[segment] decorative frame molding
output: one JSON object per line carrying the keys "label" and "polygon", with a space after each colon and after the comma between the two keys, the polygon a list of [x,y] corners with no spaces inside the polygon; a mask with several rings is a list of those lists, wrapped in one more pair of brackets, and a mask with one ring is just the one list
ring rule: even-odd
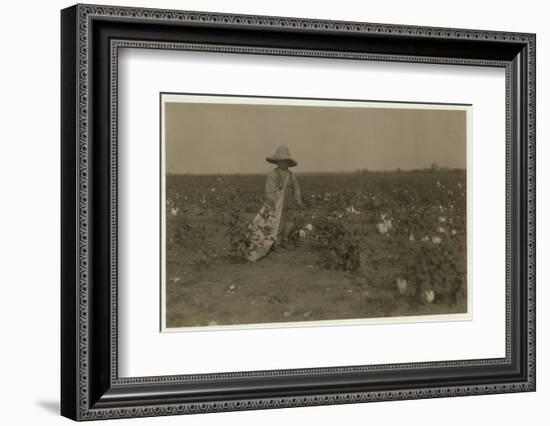
{"label": "decorative frame molding", "polygon": [[[62,11],[62,352],[62,414],[76,420],[150,416],[190,413],[484,394],[535,390],[535,38],[533,34],[257,16],[83,5],[77,5]],[[506,205],[506,358],[458,361],[196,375],[118,378],[117,277],[117,137],[118,49],[123,47],[186,50],[283,56],[310,56],[322,58],[471,65],[502,67],[506,69]],[[224,45],[206,40],[197,41],[193,30],[216,27],[247,41],[247,29],[259,34],[270,31],[280,35],[284,46]],[[481,377],[465,385],[453,384],[449,371],[463,371],[465,376],[481,369],[488,372],[501,368],[503,377]],[[410,370],[430,372],[434,386],[420,387],[403,386],[403,374]],[[330,40],[337,49],[300,46],[300,35],[313,33]],[[167,397],[165,390],[183,389],[190,384],[202,389],[195,396],[184,392],[178,397]],[[250,383],[235,394],[224,393],[224,385],[235,379]],[[350,381],[340,390],[327,391],[334,375]],[[394,382],[377,389],[374,378],[381,374],[392,375]],[[189,29],[191,41],[178,38],[169,28]],[[298,391],[299,383],[305,377],[317,383],[311,390]],[[158,34],[159,41],[139,39],[139,31]],[[418,55],[400,53],[399,46],[417,46]],[[269,397],[254,397],[255,389],[271,389]],[[367,40],[366,50],[357,50],[354,40]],[[139,23],[142,29],[131,32],[124,27],[129,23]],[[349,36],[342,45],[333,36],[343,34]],[[274,381],[278,378],[284,379],[284,386]],[[390,50],[389,42],[399,44]]]}

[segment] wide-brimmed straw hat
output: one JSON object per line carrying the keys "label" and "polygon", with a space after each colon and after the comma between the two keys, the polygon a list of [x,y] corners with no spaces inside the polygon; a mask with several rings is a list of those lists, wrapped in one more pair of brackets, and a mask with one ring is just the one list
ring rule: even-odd
{"label": "wide-brimmed straw hat", "polygon": [[298,164],[290,155],[289,149],[286,146],[283,145],[279,146],[274,154],[268,157],[266,157],[266,161],[270,162],[271,163],[277,164],[278,161],[286,161],[288,162],[290,167],[294,167]]}

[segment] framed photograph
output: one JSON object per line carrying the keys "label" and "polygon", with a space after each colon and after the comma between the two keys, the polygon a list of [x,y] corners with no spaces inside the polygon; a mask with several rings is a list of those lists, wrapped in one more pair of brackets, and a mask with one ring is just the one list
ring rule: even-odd
{"label": "framed photograph", "polygon": [[285,327],[360,324],[383,322],[471,320],[471,295],[467,247],[468,192],[467,153],[471,151],[471,105],[413,103],[161,93],[161,268],[161,331],[184,331],[255,327]]}
{"label": "framed photograph", "polygon": [[61,413],[74,420],[86,420],[529,391],[535,391],[535,34],[517,33],[84,5],[77,5],[61,11],[62,85],[62,366]]}

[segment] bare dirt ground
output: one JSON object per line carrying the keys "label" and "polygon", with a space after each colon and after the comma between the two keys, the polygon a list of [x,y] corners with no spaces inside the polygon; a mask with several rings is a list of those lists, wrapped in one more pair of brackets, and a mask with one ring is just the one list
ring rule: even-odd
{"label": "bare dirt ground", "polygon": [[[377,283],[380,276],[388,273],[388,268],[392,268],[390,259],[378,270],[363,275],[349,272],[323,269],[318,265],[316,253],[304,244],[295,248],[270,252],[266,257],[255,263],[246,262],[236,263],[228,257],[221,256],[205,266],[189,260],[193,258],[189,253],[173,248],[167,261],[166,289],[167,293],[167,328],[177,327],[271,323],[368,318],[458,313],[466,311],[466,301],[452,305],[446,303],[426,304],[417,299],[401,295],[395,286],[382,285]],[[370,241],[374,253],[379,252],[380,241],[374,238]]]}

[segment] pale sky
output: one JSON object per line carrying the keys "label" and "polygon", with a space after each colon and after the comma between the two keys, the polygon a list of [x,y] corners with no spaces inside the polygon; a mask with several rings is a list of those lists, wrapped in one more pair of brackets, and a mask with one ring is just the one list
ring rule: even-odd
{"label": "pale sky", "polygon": [[429,168],[432,163],[453,168],[466,168],[466,111],[443,109],[412,109],[361,107],[274,105],[257,105],[167,102],[165,107],[166,155],[166,173],[210,174],[241,173],[263,173],[274,166],[265,161],[265,157],[271,155],[279,145],[286,145],[299,165],[292,170],[299,172],[351,171],[359,169],[381,170]]}

